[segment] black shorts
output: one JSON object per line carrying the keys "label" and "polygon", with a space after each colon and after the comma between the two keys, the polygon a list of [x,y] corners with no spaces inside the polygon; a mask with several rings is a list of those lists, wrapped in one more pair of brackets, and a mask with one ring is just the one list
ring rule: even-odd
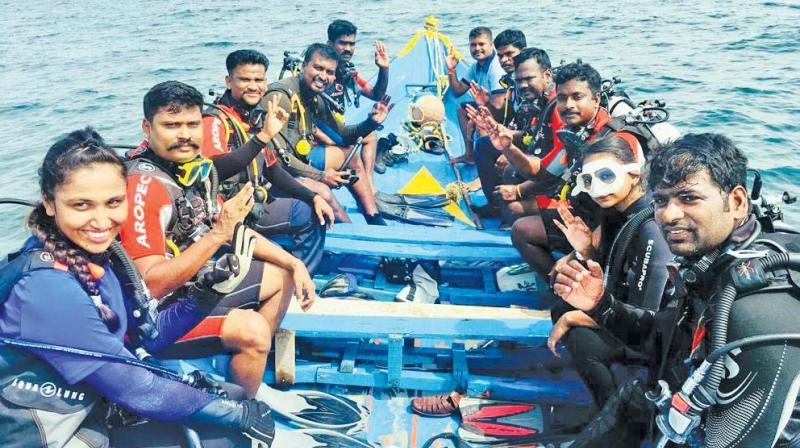
{"label": "black shorts", "polygon": [[264,267],[264,262],[253,260],[247,275],[236,289],[223,297],[207,316],[191,330],[177,341],[158,354],[157,357],[166,359],[179,358],[198,358],[211,356],[226,352],[221,342],[221,334],[222,326],[227,315],[234,309],[258,309],[260,302],[260,290]]}

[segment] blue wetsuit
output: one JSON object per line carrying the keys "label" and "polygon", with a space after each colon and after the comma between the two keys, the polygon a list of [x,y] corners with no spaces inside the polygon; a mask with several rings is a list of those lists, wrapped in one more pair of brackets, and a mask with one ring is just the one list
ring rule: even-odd
{"label": "blue wetsuit", "polygon": [[[103,301],[119,317],[120,327],[111,332],[101,318],[91,298],[71,272],[58,269],[38,269],[27,272],[17,282],[0,308],[0,335],[10,338],[65,346],[134,358],[125,346],[125,333],[132,319],[133,303],[111,266],[106,263],[104,276],[96,281]],[[86,384],[111,401],[136,414],[161,421],[179,421],[188,419],[217,397],[184,384],[157,376],[144,368],[58,352],[35,349],[34,354],[43,360],[71,385],[78,383]],[[208,310],[199,309],[193,314],[188,307],[181,310],[173,309],[171,313],[162,313],[156,321],[157,326],[166,329],[157,345],[167,345],[180,335],[171,330],[180,327],[192,327]],[[26,248],[41,246],[33,237],[26,244]],[[187,322],[175,324],[175,320],[180,318]]]}

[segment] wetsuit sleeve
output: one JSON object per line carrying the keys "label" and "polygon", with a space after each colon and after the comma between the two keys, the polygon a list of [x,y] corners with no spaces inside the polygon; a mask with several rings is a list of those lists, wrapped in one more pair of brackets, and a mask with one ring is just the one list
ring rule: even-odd
{"label": "wetsuit sleeve", "polygon": [[[111,401],[138,415],[162,421],[177,421],[185,419],[196,412],[217,397],[184,384],[157,376],[144,368],[120,363],[108,362],[103,362],[102,365],[85,378],[85,381],[102,395]],[[127,350],[123,349],[117,354],[122,356],[134,358]]]}
{"label": "wetsuit sleeve", "polygon": [[274,165],[266,167],[263,173],[266,179],[282,192],[290,197],[298,199],[308,203],[312,203],[316,193],[305,187],[287,172],[281,164],[274,164]]}
{"label": "wetsuit sleeve", "polygon": [[210,157],[218,172],[219,179],[223,181],[246,170],[248,166],[257,155],[266,148],[266,144],[261,142],[255,136],[243,145],[229,152]]}
{"label": "wetsuit sleeve", "polygon": [[285,155],[288,162],[286,165],[286,170],[294,176],[308,178],[313,180],[322,181],[324,178],[324,173],[299,159],[292,153],[286,150]]}
{"label": "wetsuit sleeve", "polygon": [[627,255],[629,260],[634,260],[632,276],[629,282],[628,295],[628,302],[639,305],[644,308],[656,311],[659,309],[668,277],[666,263],[672,260],[673,256],[660,231],[654,221],[650,220],[641,227],[636,240],[636,244],[632,244]]}
{"label": "wetsuit sleeve", "polygon": [[655,321],[655,311],[626,303],[614,297],[607,291],[601,300],[595,308],[587,313],[595,322],[604,327],[614,334],[624,338],[630,337],[632,335],[644,336],[649,333]]}
{"label": "wetsuit sleeve", "polygon": [[[800,385],[800,343],[779,341],[769,345],[752,345],[733,352],[726,359],[726,376],[718,389],[717,404],[711,408],[706,420],[706,446],[725,446],[741,448],[771,447],[785,428],[795,405]],[[728,342],[755,335],[797,332],[797,318],[800,314],[800,302],[796,291],[777,291],[773,290],[738,298],[734,303],[728,328]]]}
{"label": "wetsuit sleeve", "polygon": [[128,218],[121,228],[120,239],[125,249],[132,259],[153,255],[164,255],[166,251],[166,229],[173,211],[172,201],[164,185],[153,176],[135,174],[128,177]]}
{"label": "wetsuit sleeve", "polygon": [[209,158],[230,152],[229,151],[227,130],[222,120],[215,116],[206,114],[203,118],[203,128],[204,138],[201,147],[201,154],[205,157]]}
{"label": "wetsuit sleeve", "polygon": [[[379,124],[370,117],[356,125],[350,125],[346,126],[337,121],[328,111],[325,122],[331,129],[323,131],[335,141],[339,141],[346,146],[354,144],[359,137],[363,137],[376,130]],[[330,135],[331,131],[338,133],[338,138],[334,135]]]}
{"label": "wetsuit sleeve", "polygon": [[[96,307],[89,296],[74,277],[70,273],[54,269],[45,269],[32,272],[18,281],[9,296],[9,300],[17,300],[19,304],[19,337],[30,341],[60,345],[64,345],[75,348],[115,354],[124,349],[121,337],[114,336],[100,317]],[[48,363],[70,384],[75,384],[102,366],[106,362],[92,358],[45,350],[35,350],[34,353]]]}

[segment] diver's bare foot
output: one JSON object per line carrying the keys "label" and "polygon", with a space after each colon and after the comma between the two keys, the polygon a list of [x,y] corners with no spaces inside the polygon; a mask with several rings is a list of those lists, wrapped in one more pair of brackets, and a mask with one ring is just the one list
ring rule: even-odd
{"label": "diver's bare foot", "polygon": [[465,189],[470,192],[478,191],[481,187],[481,182],[480,178],[477,178],[473,180],[465,183],[464,186]]}
{"label": "diver's bare foot", "polygon": [[449,161],[452,164],[469,164],[471,165],[475,163],[472,154],[464,154],[462,155],[454,158]]}

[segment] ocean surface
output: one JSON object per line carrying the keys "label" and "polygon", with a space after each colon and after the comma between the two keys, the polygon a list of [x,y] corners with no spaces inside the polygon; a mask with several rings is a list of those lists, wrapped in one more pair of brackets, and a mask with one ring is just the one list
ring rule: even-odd
{"label": "ocean surface", "polygon": [[[497,32],[513,26],[526,32],[529,45],[546,49],[554,63],[581,58],[595,66],[604,77],[619,76],[634,100],[666,99],[673,121],[683,132],[723,132],[746,151],[752,166],[762,169],[768,193],[800,192],[800,34],[800,1],[711,2],[707,1],[652,1],[578,2],[428,2],[416,0],[389,0],[346,2],[309,0],[304,2],[72,1],[54,0],[42,2],[0,1],[0,168],[0,195],[35,199],[38,195],[36,171],[46,150],[59,135],[91,124],[110,142],[134,144],[141,140],[142,96],[156,82],[175,79],[192,84],[203,92],[224,87],[225,55],[239,48],[254,48],[266,53],[272,62],[267,76],[277,78],[284,50],[299,51],[312,42],[326,40],[326,25],[337,17],[351,20],[360,28],[354,61],[362,74],[374,75],[373,40],[382,39],[393,55],[400,50],[431,13],[439,17],[441,31],[451,36],[458,49],[468,57],[467,34],[472,27],[485,24]],[[0,254],[17,247],[24,235],[22,206],[0,206]],[[800,206],[784,205],[788,223],[800,223]]]}

